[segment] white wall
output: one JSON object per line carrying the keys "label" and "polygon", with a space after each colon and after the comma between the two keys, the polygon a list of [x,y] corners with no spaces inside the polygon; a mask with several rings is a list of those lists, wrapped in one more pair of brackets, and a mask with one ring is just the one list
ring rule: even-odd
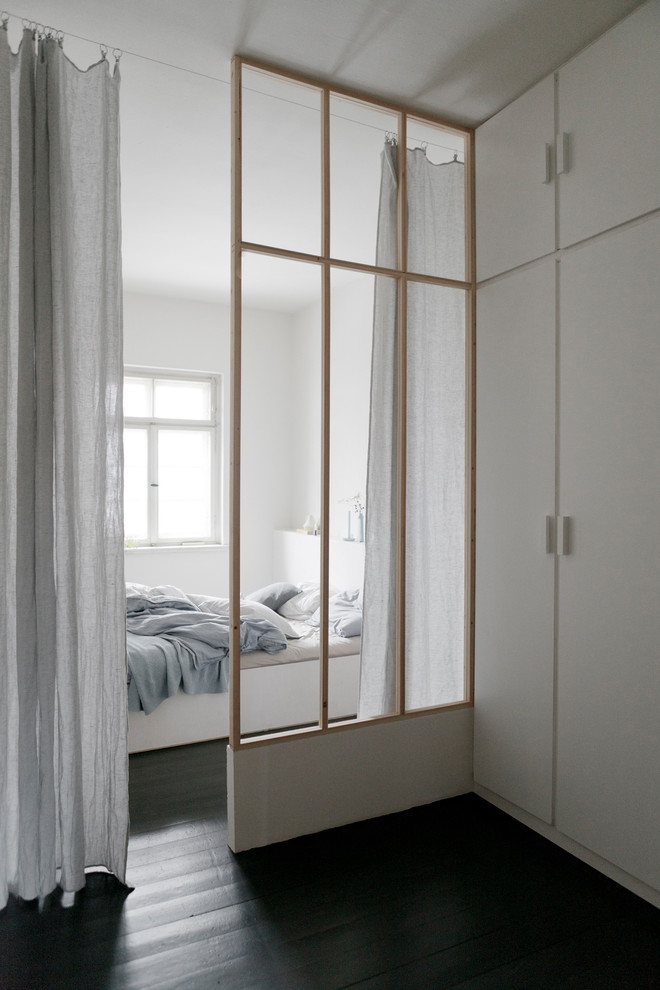
{"label": "white wall", "polygon": [[[126,292],[124,298],[124,361],[128,365],[219,373],[223,382],[221,402],[223,462],[222,479],[222,546],[196,548],[129,548],[125,554],[126,580],[149,584],[170,583],[190,591],[228,596],[228,589],[230,374],[230,330],[229,307],[215,303]],[[243,537],[242,556],[242,586],[247,592],[274,579],[272,568],[273,531],[292,527],[293,517],[290,509],[291,465],[291,325],[289,315],[248,309],[243,319],[244,392],[242,434],[245,453],[242,490]]]}
{"label": "white wall", "polygon": [[[124,296],[124,360],[126,365],[219,373],[222,380],[221,414],[222,418],[222,448],[227,451],[229,435],[229,389],[230,341],[228,308],[214,303],[126,292]],[[225,545],[211,548],[149,548],[129,549],[125,551],[125,580],[148,584],[172,584],[190,591],[226,596],[228,592],[228,550]],[[227,531],[228,477],[225,470],[222,480],[222,533],[225,543]]]}
{"label": "white wall", "polygon": [[[242,588],[246,593],[281,577],[273,570],[273,532],[300,528],[308,515],[320,516],[321,388],[320,305],[313,305],[294,315],[249,309],[243,315],[242,482],[241,494]],[[348,507],[340,501],[366,488],[373,287],[372,278],[359,277],[333,290],[331,401],[331,536],[344,537]],[[127,292],[124,299],[125,364],[138,366],[213,372],[222,376],[223,510],[223,543],[228,540],[230,353],[229,308],[221,304]],[[191,590],[227,596],[229,551],[226,545],[212,548],[139,548],[126,550],[126,579],[148,584],[169,583]]]}

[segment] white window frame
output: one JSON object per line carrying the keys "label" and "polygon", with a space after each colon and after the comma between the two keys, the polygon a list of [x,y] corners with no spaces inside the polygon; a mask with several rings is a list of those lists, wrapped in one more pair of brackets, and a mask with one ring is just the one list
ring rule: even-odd
{"label": "white window frame", "polygon": [[[138,428],[147,430],[148,482],[149,486],[147,516],[148,536],[146,540],[131,540],[128,549],[150,547],[194,547],[222,544],[222,432],[221,425],[222,376],[218,373],[186,371],[135,366],[124,366],[124,381],[128,378],[149,379],[153,382],[166,380],[200,382],[208,382],[211,387],[211,417],[207,420],[196,420],[169,418],[124,416],[124,429]],[[203,431],[211,434],[211,463],[210,467],[211,485],[211,531],[208,536],[198,539],[158,539],[158,436],[160,429],[172,429]]]}

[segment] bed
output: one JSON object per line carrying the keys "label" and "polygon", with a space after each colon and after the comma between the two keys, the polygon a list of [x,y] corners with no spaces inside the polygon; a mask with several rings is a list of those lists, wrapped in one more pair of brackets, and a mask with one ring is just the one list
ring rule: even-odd
{"label": "bed", "polygon": [[[227,651],[215,643],[217,623],[220,643],[223,626],[228,632],[229,600],[185,593],[169,586],[127,585],[127,628],[129,680],[129,753],[225,737],[229,734],[229,662]],[[318,584],[293,585],[282,582],[257,591],[241,600],[241,643],[247,647],[241,654],[241,724],[243,733],[253,734],[315,723],[318,719],[320,615],[320,594]],[[357,709],[361,620],[361,599],[359,590],[335,591],[330,601],[329,654],[329,718],[338,719],[355,717]],[[205,627],[202,661],[196,665],[195,643],[187,640],[188,626],[183,631],[184,649],[178,641],[180,617],[177,608],[193,624],[197,610]],[[174,602],[170,625],[160,618]],[[142,607],[142,600],[155,603],[152,613]],[[153,638],[149,632],[174,630]],[[153,669],[149,667],[149,649],[153,649]],[[152,680],[157,683],[151,695]],[[145,663],[147,673],[138,666]]]}

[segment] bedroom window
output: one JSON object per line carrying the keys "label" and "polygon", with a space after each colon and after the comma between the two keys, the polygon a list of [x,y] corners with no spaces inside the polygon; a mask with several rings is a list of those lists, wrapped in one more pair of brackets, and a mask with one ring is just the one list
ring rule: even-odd
{"label": "bedroom window", "polygon": [[219,490],[218,477],[218,380],[216,376],[129,369],[124,376],[124,506],[126,547],[219,543],[217,502]]}

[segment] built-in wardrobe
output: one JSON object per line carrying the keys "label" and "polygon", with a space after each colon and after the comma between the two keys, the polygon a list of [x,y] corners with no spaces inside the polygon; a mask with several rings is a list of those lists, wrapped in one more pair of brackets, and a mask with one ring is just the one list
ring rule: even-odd
{"label": "built-in wardrobe", "polygon": [[478,791],[660,904],[660,57],[660,3],[652,0],[476,131],[477,242],[477,419],[475,737],[474,774]]}

